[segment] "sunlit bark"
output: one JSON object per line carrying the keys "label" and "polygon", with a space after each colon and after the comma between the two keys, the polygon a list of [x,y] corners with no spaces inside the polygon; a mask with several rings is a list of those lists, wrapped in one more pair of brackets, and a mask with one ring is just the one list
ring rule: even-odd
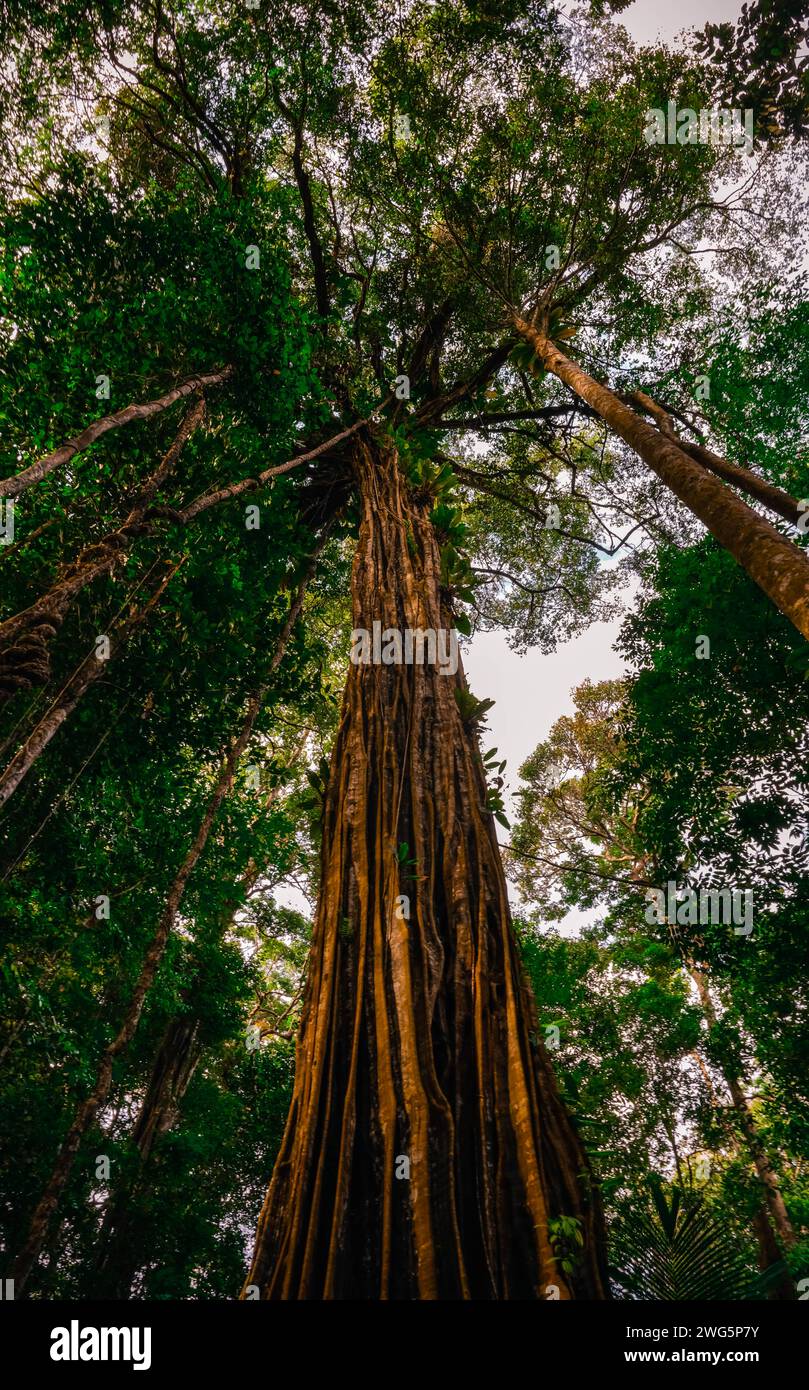
{"label": "sunlit bark", "polygon": [[683,451],[677,442],[645,422],[610,390],[565,356],[546,335],[517,315],[514,324],[545,366],[597,412],[608,426],[629,445],[730,553],[804,637],[809,638],[809,558],[803,550],[780,533],[702,465]]}

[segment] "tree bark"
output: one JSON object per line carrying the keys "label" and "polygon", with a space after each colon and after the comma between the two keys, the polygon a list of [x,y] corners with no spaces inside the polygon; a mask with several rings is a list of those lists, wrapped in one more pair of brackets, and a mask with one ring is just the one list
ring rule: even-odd
{"label": "tree bark", "polygon": [[515,316],[516,329],[532,346],[546,368],[595,409],[608,426],[633,449],[720,542],[804,637],[809,638],[809,557],[702,466],[684,452],[680,446],[641,419],[608,388],[600,384],[562,354],[549,338],[519,316]]}
{"label": "tree bark", "polygon": [[[762,1202],[752,1219],[753,1228],[759,1248],[758,1265],[761,1272],[765,1273],[783,1261],[783,1256],[773,1232],[766,1203]],[[795,1286],[788,1272],[785,1271],[775,1284],[769,1287],[767,1296],[772,1301],[795,1301],[797,1296]]]}
{"label": "tree bark", "polygon": [[[463,721],[455,695],[464,681],[429,664],[351,664],[324,805],[322,869],[289,1121],[263,1209],[247,1286],[259,1286],[263,1299],[523,1299],[607,1297],[599,1204],[579,1141],[559,1096],[522,974],[475,730]],[[425,503],[410,497],[394,450],[367,437],[359,438],[353,458],[363,513],[352,579],[354,629],[449,630],[452,622],[448,596],[440,587],[440,555]],[[579,1219],[584,1244],[572,1274],[553,1257],[551,1220],[563,1214]]]}
{"label": "tree bark", "polygon": [[201,1054],[199,1038],[199,1019],[183,1014],[171,1020],[156,1058],[145,1097],[138,1114],[131,1137],[139,1152],[143,1162],[147,1161],[156,1139],[168,1130],[175,1121],[180,1104],[191,1081]]}
{"label": "tree bark", "polygon": [[47,684],[50,678],[50,643],[61,625],[73,601],[88,585],[120,564],[135,538],[149,531],[152,526],[144,524],[144,517],[157,492],[174,466],[188,438],[204,419],[205,401],[200,397],[187,412],[171,445],[158,466],[134,498],[124,523],[97,542],[85,547],[56,583],[30,607],[0,624],[0,703],[9,699],[19,690]]}
{"label": "tree bark", "polygon": [[210,386],[219,385],[232,376],[233,368],[229,366],[221,370],[193,377],[160,398],[140,404],[132,404],[121,410],[93,422],[78,435],[16,475],[0,480],[0,496],[16,497],[28,487],[37,482],[84,450],[107,432],[134,420],[146,420],[164,411],[179,399]]}
{"label": "tree bark", "polygon": [[[782,1252],[791,1250],[796,1245],[796,1237],[788,1215],[775,1169],[759,1133],[752,1110],[739,1077],[723,1065],[721,1070],[725,1080],[758,1177],[762,1185],[767,1209]],[[693,962],[686,968],[695,986],[709,1027],[714,1027],[718,1021],[716,1011],[705,976]]]}
{"label": "tree bark", "polygon": [[730,483],[796,527],[802,515],[795,498],[763,477],[714,453],[703,445],[683,440],[674,428],[671,417],[667,410],[642,391],[637,390],[631,394],[640,407],[655,419],[661,432],[674,441],[680,449],[717,476]]}

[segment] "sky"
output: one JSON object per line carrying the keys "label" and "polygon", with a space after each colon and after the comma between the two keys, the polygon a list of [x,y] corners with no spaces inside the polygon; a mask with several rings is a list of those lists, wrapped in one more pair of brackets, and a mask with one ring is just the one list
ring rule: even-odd
{"label": "sky", "polygon": [[519,766],[548,733],[553,723],[559,716],[572,710],[571,690],[589,676],[595,681],[613,678],[623,675],[624,665],[612,646],[620,626],[620,619],[612,622],[592,624],[582,635],[560,645],[555,653],[547,656],[534,648],[521,658],[508,648],[504,634],[497,632],[480,634],[471,641],[463,655],[464,667],[471,690],[478,699],[495,699],[495,705],[488,716],[484,740],[486,747],[497,746],[500,756],[508,761],[506,776],[510,792],[517,786]]}
{"label": "sky", "polygon": [[741,13],[742,0],[676,0],[672,3],[666,3],[662,0],[636,0],[616,18],[638,43],[650,43],[661,36],[665,42],[671,42],[678,33],[689,27],[702,28],[708,22],[717,23],[736,20]]}

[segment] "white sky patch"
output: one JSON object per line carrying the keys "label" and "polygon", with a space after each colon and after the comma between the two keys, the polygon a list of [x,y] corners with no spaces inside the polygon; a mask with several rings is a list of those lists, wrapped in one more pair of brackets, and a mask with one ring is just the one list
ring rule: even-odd
{"label": "white sky patch", "polygon": [[624,26],[638,44],[651,44],[661,40],[669,44],[685,29],[703,29],[707,23],[737,22],[741,12],[742,0],[636,0],[626,10],[614,17],[616,22]]}
{"label": "white sky patch", "polygon": [[[519,784],[519,767],[542,740],[546,739],[555,720],[574,709],[570,692],[588,677],[594,681],[619,678],[625,674],[625,664],[613,646],[623,620],[621,616],[608,622],[595,623],[548,655],[534,648],[521,657],[510,649],[502,632],[478,633],[464,649],[463,662],[469,686],[477,698],[494,698],[481,739],[482,750],[497,746],[500,758],[507,759],[505,796],[506,814],[513,824],[516,814],[513,794]],[[598,919],[599,908],[586,911],[572,910],[555,927],[564,935],[574,935],[584,925]],[[519,910],[519,897],[513,884],[509,884],[509,895],[513,908]],[[631,606],[634,597],[634,584],[627,588],[626,603]],[[509,839],[506,830],[497,830],[502,844]]]}

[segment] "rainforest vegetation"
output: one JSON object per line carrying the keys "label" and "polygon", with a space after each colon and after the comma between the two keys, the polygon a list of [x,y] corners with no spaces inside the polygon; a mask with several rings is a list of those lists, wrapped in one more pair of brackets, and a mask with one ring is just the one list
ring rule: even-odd
{"label": "rainforest vegetation", "polygon": [[[561,8],[534,0],[4,0],[0,5],[0,1237],[3,1275],[30,1299],[792,1300],[809,1288],[809,311],[806,258],[809,77],[806,4],[763,0],[670,46],[635,43],[614,0]],[[479,633],[502,631],[515,652],[551,652],[606,618],[619,625],[620,680],[594,669],[518,771],[502,763],[489,692],[467,686],[462,656]],[[648,111],[752,111],[752,150],[719,139],[649,142]],[[460,662],[352,656],[356,632],[460,634]],[[743,917],[702,910],[736,895]]]}

